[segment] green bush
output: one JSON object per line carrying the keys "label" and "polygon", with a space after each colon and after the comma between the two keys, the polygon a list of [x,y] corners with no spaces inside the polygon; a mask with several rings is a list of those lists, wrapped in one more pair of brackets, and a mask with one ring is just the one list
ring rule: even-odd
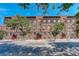
{"label": "green bush", "polygon": [[0,30],[0,40],[2,40],[4,36],[4,31],[2,30]]}

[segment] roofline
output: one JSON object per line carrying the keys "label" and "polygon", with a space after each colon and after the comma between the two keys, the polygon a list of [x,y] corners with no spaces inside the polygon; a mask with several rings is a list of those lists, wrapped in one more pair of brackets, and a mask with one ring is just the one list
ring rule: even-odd
{"label": "roofline", "polygon": [[[57,18],[64,17],[70,18],[74,18],[76,16],[23,16],[21,17],[33,18],[39,17],[48,18],[53,18],[51,17],[55,18],[53,17]],[[17,17],[15,16],[6,16],[3,18],[10,17]]]}

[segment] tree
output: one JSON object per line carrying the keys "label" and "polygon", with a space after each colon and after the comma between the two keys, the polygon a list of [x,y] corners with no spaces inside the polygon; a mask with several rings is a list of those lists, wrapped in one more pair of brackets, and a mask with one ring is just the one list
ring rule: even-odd
{"label": "tree", "polygon": [[62,31],[64,27],[64,23],[60,22],[57,22],[54,26],[54,30],[51,29],[52,34],[55,38],[56,40],[56,36]]}
{"label": "tree", "polygon": [[76,35],[79,39],[79,23],[76,27]]}
{"label": "tree", "polygon": [[70,7],[73,6],[73,3],[63,3],[57,7],[59,8],[57,9],[61,9],[60,10],[57,14],[58,15],[60,15],[61,11],[64,11],[68,12]]}
{"label": "tree", "polygon": [[76,19],[78,20],[79,18],[79,12],[75,14]]}
{"label": "tree", "polygon": [[[49,13],[48,12],[49,3],[36,3],[37,9],[39,13],[40,8],[42,7],[43,11],[44,10],[43,14],[45,15]],[[59,14],[61,10],[64,11],[68,11],[71,6],[73,6],[73,3],[62,3],[61,6],[58,7],[58,9],[62,9],[56,14]],[[25,9],[29,9],[30,7],[30,3],[20,3],[17,5],[21,6],[25,11]],[[51,8],[54,9],[55,9],[55,4],[53,3]]]}
{"label": "tree", "polygon": [[17,29],[18,25],[18,23],[19,23],[17,19],[8,19],[6,23],[7,28],[13,29]]}
{"label": "tree", "polygon": [[31,27],[32,29],[30,21],[25,17],[23,17],[18,15],[17,14],[15,19],[9,19],[9,22],[8,20],[6,24],[8,28],[9,27],[10,27],[15,30],[16,30],[16,33],[18,29],[19,30],[21,31],[21,35],[24,36],[28,33],[31,32]]}
{"label": "tree", "polygon": [[[41,6],[44,11],[44,13],[46,13],[49,5],[48,3],[36,3],[36,5],[39,12],[39,10]],[[25,11],[25,9],[29,9],[30,7],[30,3],[20,3],[17,5],[21,6]]]}
{"label": "tree", "polygon": [[[42,6],[43,11],[44,10],[43,14],[46,14],[47,12],[47,8],[48,10],[49,4],[47,3],[36,3],[37,8],[38,12]],[[29,9],[30,7],[30,3],[20,3],[17,5],[21,6],[25,11],[25,9]]]}
{"label": "tree", "polygon": [[73,6],[73,3],[63,3],[62,5],[57,8],[61,8],[61,10],[66,11],[68,11],[71,6]]}
{"label": "tree", "polygon": [[76,35],[79,39],[79,12],[75,15],[76,19]]}
{"label": "tree", "polygon": [[70,7],[73,6],[73,3],[65,3],[63,4],[62,5],[62,10],[66,10],[65,11],[69,10]]}
{"label": "tree", "polygon": [[0,30],[0,40],[2,40],[4,36],[4,31],[2,30]]}
{"label": "tree", "polygon": [[47,3],[38,3],[36,4],[39,11],[40,8],[41,6],[44,11],[44,14],[48,13],[47,12],[47,8],[48,10],[49,4]]}
{"label": "tree", "polygon": [[30,3],[19,3],[18,5],[22,7],[24,9],[29,9]]}
{"label": "tree", "polygon": [[[31,26],[31,22],[30,24],[29,19],[28,21],[26,17],[20,17],[18,18],[19,22],[19,28],[21,31],[23,35],[25,35],[30,32],[32,27]],[[20,18],[20,19],[19,20],[19,18]]]}

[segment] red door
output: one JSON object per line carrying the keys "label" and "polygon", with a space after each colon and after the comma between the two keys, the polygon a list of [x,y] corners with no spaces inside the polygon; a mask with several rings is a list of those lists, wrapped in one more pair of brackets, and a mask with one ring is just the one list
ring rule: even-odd
{"label": "red door", "polygon": [[66,37],[65,33],[62,33],[61,38],[62,39],[66,39]]}
{"label": "red door", "polygon": [[13,40],[17,39],[17,35],[13,34],[11,39]]}
{"label": "red door", "polygon": [[42,37],[42,35],[38,33],[37,32],[36,39],[41,39]]}

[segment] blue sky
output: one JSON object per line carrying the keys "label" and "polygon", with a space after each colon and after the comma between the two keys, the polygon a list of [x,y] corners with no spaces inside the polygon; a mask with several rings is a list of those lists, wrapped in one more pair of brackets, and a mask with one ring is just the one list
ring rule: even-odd
{"label": "blue sky", "polygon": [[[23,10],[20,6],[17,5],[19,4],[11,3],[0,3],[0,25],[3,25],[4,23],[4,17],[7,16],[16,16],[14,15],[19,14],[23,16],[44,16],[43,11],[41,8],[39,12],[38,11],[36,8],[36,5],[35,4],[31,4],[30,7],[30,9]],[[74,4],[69,10],[68,12],[62,11],[60,12],[59,16],[74,16],[78,11],[79,13],[79,9],[76,7],[79,7],[79,4]],[[48,14],[46,15],[51,16],[58,16],[58,14],[56,14],[60,11],[59,10],[57,7],[62,4],[55,4],[55,9],[52,9],[52,4],[50,4],[48,10]]]}

